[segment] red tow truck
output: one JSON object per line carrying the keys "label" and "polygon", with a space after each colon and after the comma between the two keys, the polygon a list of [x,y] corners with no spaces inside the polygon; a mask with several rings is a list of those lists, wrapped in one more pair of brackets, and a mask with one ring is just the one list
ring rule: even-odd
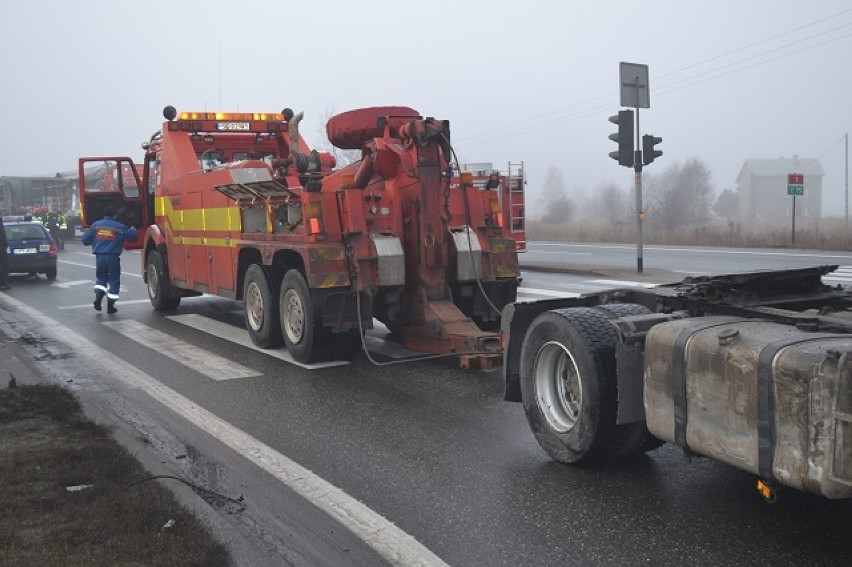
{"label": "red tow truck", "polygon": [[[501,203],[516,203],[520,193],[500,195],[500,187],[510,188],[496,173],[477,186],[472,172],[463,172],[451,161],[450,122],[425,117],[408,107],[375,107],[351,111],[330,118],[326,128],[330,140],[337,148],[362,150],[362,160],[338,170],[331,154],[310,149],[297,130],[303,116],[286,109],[281,113],[178,112],[166,106],[162,127],[146,144],[141,179],[130,157],[81,157],[79,186],[86,225],[102,217],[108,203],[118,207],[117,219],[145,231],[141,239],[143,274],[154,309],[175,310],[184,297],[210,294],[245,301],[245,324],[253,343],[268,349],[284,343],[292,357],[301,362],[351,357],[363,346],[363,334],[377,318],[410,349],[425,353],[458,355],[463,366],[491,367],[500,363],[502,350],[498,333],[501,309],[515,300],[519,279],[516,237],[510,236]],[[91,186],[87,170],[102,163],[115,175],[111,187]]]}

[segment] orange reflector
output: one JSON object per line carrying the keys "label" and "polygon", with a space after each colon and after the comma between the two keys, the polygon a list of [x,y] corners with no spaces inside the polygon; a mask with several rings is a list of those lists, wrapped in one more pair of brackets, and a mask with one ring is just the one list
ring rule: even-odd
{"label": "orange reflector", "polygon": [[769,485],[762,480],[758,478],[756,487],[759,493],[764,499],[767,503],[774,503],[777,499],[777,495],[774,489]]}
{"label": "orange reflector", "polygon": [[490,211],[494,214],[499,214],[501,211],[501,207],[498,199],[490,199],[489,202]]}
{"label": "orange reflector", "polygon": [[463,172],[460,174],[460,178],[462,186],[469,187],[473,185],[473,176],[472,172]]}
{"label": "orange reflector", "polygon": [[501,214],[498,213],[493,215],[494,220],[496,225],[501,228],[503,228],[503,218]]}
{"label": "orange reflector", "polygon": [[321,232],[321,220],[315,217],[309,218],[309,232],[312,234],[317,234]]}
{"label": "orange reflector", "polygon": [[341,176],[341,184],[343,188],[349,188],[354,186],[355,182],[355,178],[354,174],[350,173],[343,173]]}

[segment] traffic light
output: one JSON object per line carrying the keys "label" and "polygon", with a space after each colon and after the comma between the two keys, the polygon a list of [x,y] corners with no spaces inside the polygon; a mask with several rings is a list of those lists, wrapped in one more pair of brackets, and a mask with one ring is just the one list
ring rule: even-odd
{"label": "traffic light", "polygon": [[654,146],[662,142],[662,138],[647,134],[642,136],[642,150],[643,164],[647,165],[653,162],[657,158],[663,155],[663,152],[654,148]]}
{"label": "traffic light", "polygon": [[634,166],[634,149],[633,145],[634,127],[633,116],[634,114],[632,110],[622,110],[616,115],[610,117],[608,120],[618,126],[618,132],[610,135],[609,138],[618,144],[618,150],[608,153],[610,157],[618,161],[619,165],[630,167]]}

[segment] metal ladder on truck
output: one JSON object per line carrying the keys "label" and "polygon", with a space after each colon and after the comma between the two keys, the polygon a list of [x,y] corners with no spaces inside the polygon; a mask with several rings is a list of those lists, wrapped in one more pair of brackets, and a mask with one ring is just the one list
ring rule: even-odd
{"label": "metal ladder on truck", "polygon": [[503,204],[504,210],[508,210],[509,229],[512,237],[516,242],[518,252],[526,251],[526,246],[527,242],[525,232],[525,202],[524,194],[526,182],[524,171],[524,161],[517,163],[509,162],[507,171],[508,195],[509,202]]}

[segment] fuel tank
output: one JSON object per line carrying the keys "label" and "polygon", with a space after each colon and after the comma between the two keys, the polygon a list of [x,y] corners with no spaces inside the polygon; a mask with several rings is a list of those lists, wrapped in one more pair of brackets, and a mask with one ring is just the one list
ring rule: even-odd
{"label": "fuel tank", "polygon": [[852,336],[810,332],[773,322],[731,317],[703,317],[662,323],[653,327],[645,338],[644,401],[648,430],[658,438],[758,475],[767,480],[829,498],[852,498]]}

